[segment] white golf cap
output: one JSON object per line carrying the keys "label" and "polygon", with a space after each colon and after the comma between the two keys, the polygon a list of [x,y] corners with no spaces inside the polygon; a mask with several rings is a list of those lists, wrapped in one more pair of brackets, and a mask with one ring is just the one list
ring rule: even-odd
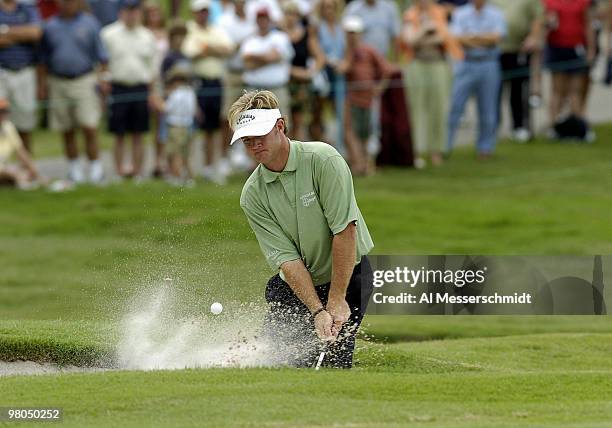
{"label": "white golf cap", "polygon": [[364,31],[364,27],[363,20],[359,16],[349,15],[343,21],[343,29],[348,32],[360,33]]}
{"label": "white golf cap", "polygon": [[191,10],[195,12],[205,9],[209,9],[211,5],[211,1],[209,0],[192,0],[191,3]]}
{"label": "white golf cap", "polygon": [[282,117],[279,109],[253,109],[241,112],[234,126],[234,132],[231,140],[230,145],[244,137],[256,137],[268,134],[274,127],[278,119]]}

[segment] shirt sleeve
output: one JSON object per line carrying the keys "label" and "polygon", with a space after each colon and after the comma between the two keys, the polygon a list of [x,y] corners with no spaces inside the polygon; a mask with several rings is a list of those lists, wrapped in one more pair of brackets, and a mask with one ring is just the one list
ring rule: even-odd
{"label": "shirt sleeve", "polygon": [[464,21],[460,12],[456,11],[451,21],[450,26],[450,31],[453,35],[458,36],[464,35],[467,32],[465,28]]}
{"label": "shirt sleeve", "polygon": [[497,14],[496,27],[496,32],[498,32],[501,36],[505,38],[507,35],[507,27],[506,20],[502,12],[498,10]]}
{"label": "shirt sleeve", "polygon": [[183,43],[181,51],[187,58],[192,59],[200,53],[201,53],[202,48],[196,37],[188,32]]}
{"label": "shirt sleeve", "polygon": [[354,192],[352,177],[350,170],[345,160],[339,155],[334,155],[325,160],[321,169],[318,182],[319,189],[318,193],[328,225],[334,235],[344,230],[350,223],[358,220],[358,210]]}
{"label": "shirt sleeve", "polygon": [[31,25],[36,25],[41,26],[42,22],[40,15],[37,8],[33,6],[30,6],[26,8],[26,12],[28,16],[28,23]]}
{"label": "shirt sleeve", "polygon": [[265,209],[258,204],[253,202],[249,203],[241,204],[243,210],[251,227],[255,234],[261,250],[270,267],[274,270],[279,270],[281,265],[288,261],[301,259],[299,252],[292,241],[271,216],[267,213]]}
{"label": "shirt sleeve", "polygon": [[222,26],[218,26],[217,29],[217,41],[219,45],[225,47],[229,49],[234,49],[235,45],[233,41],[230,37],[228,33]]}
{"label": "shirt sleeve", "polygon": [[392,20],[392,25],[391,30],[394,37],[398,37],[400,35],[401,29],[402,19],[402,15],[397,4],[395,2],[391,2]]}

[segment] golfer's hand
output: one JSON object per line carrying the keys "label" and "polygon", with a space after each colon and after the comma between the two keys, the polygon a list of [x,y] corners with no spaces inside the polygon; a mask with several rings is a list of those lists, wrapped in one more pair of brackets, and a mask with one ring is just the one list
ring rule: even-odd
{"label": "golfer's hand", "polygon": [[323,310],[316,315],[314,319],[315,330],[317,335],[321,340],[326,341],[331,341],[335,340],[335,336],[332,333],[333,319],[329,312],[325,310]]}
{"label": "golfer's hand", "polygon": [[330,299],[327,303],[326,308],[327,312],[331,315],[333,321],[332,330],[332,334],[336,339],[343,325],[347,322],[349,318],[351,313],[350,308],[348,304],[344,298],[339,299]]}

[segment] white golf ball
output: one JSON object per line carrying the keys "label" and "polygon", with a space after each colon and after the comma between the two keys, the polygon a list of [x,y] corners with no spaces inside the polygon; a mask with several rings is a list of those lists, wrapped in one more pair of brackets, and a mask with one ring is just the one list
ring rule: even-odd
{"label": "white golf ball", "polygon": [[217,315],[221,313],[223,309],[223,308],[222,304],[218,302],[215,302],[211,305],[210,310],[214,315]]}

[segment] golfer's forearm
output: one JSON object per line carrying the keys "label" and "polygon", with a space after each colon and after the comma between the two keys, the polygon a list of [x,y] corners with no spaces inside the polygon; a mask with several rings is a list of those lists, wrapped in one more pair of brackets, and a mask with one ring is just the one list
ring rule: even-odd
{"label": "golfer's forearm", "polygon": [[350,223],[345,230],[333,236],[332,247],[332,277],[329,295],[329,300],[338,299],[345,299],[347,289],[355,266],[356,250],[356,227],[354,223]]}
{"label": "golfer's forearm", "polygon": [[310,274],[304,265],[303,260],[295,260],[286,262],[281,265],[281,269],[289,286],[294,293],[304,304],[312,314],[323,306],[317,294]]}

